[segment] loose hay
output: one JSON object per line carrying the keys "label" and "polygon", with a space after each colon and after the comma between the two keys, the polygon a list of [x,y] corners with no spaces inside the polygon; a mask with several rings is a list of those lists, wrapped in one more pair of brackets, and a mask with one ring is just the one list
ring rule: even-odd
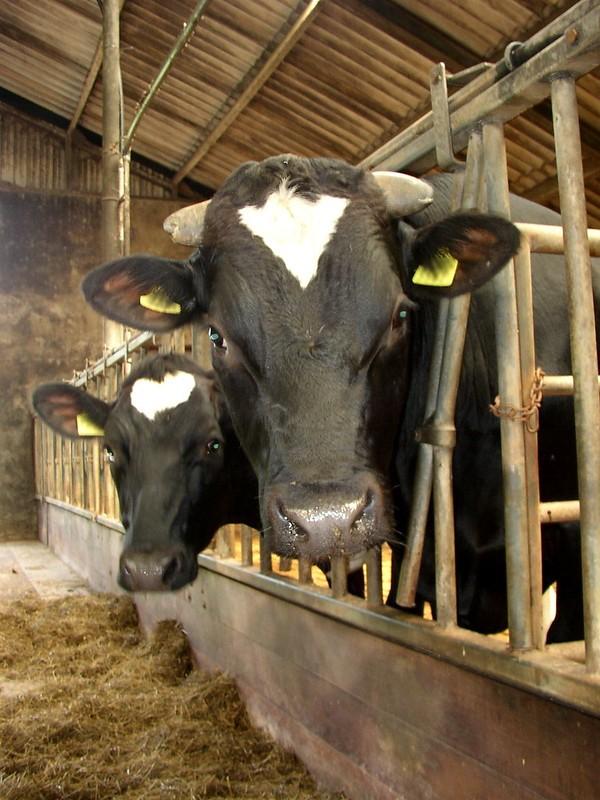
{"label": "loose hay", "polygon": [[0,606],[0,797],[4,800],[99,800],[118,797],[130,800],[191,800],[208,797],[330,799],[334,796],[320,792],[299,762],[251,726],[233,681],[223,675],[210,675],[193,669],[187,639],[175,623],[160,623],[154,635],[147,639],[139,632],[135,608],[130,599],[105,595],[68,598],[47,602],[33,596]]}

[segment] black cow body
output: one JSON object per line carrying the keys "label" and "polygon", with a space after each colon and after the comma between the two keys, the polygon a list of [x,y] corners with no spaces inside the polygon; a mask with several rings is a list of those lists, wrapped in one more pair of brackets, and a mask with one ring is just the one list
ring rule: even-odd
{"label": "black cow body", "polygon": [[[498,392],[493,292],[489,284],[473,293],[456,413],[457,441],[453,463],[454,503],[455,508],[458,624],[480,632],[499,632],[507,627],[505,545],[499,422],[487,409]],[[536,362],[548,374],[571,374],[564,257],[560,256],[532,255]],[[557,582],[557,615],[547,636],[550,642],[583,637],[579,525],[543,525],[543,586]],[[401,423],[396,459],[399,482],[396,499],[399,529],[406,530],[416,457],[415,430],[423,423],[423,408],[434,326],[434,309],[427,303],[421,305],[411,347],[411,382]],[[541,500],[564,500],[578,497],[573,404],[572,398],[550,397],[543,399],[540,417],[539,450]],[[435,586],[433,524],[429,519],[418,592],[418,607],[426,600],[435,608]],[[560,215],[521,198],[511,197],[511,215],[514,221],[560,225]],[[435,202],[428,210],[409,221],[419,226],[443,216],[448,206],[450,175],[434,178]],[[394,605],[402,548],[397,548],[394,554],[393,583],[388,603]],[[593,259],[595,306],[600,308],[600,261]]]}
{"label": "black cow body", "polygon": [[[119,582],[124,589],[144,591],[176,589],[194,580],[197,574],[197,554],[207,547],[217,530],[223,525],[241,523],[256,528],[260,526],[256,478],[232,428],[231,422],[213,377],[188,358],[177,355],[160,355],[147,358],[130,373],[113,403],[106,403],[69,384],[46,384],[35,390],[33,404],[40,417],[61,434],[73,437],[94,433],[104,435],[104,447],[119,497],[121,519],[126,532],[120,563]],[[171,386],[175,396],[163,393]],[[81,427],[82,414],[88,425]]]}
{"label": "black cow body", "polygon": [[275,553],[318,559],[336,554],[352,554],[393,535],[393,512],[389,479],[397,426],[415,378],[411,373],[411,342],[418,324],[414,300],[469,292],[496,273],[518,248],[519,234],[509,222],[483,214],[456,215],[415,233],[396,226],[394,217],[423,206],[432,195],[428,186],[417,204],[402,202],[407,181],[396,175],[392,191],[371,174],[338,161],[281,156],[241,166],[218,191],[206,209],[200,247],[187,263],[137,256],[112,262],[92,272],[84,281],[85,298],[101,313],[130,325],[151,330],[168,330],[198,317],[208,324],[213,348],[213,363],[237,432],[258,477],[263,529]]}

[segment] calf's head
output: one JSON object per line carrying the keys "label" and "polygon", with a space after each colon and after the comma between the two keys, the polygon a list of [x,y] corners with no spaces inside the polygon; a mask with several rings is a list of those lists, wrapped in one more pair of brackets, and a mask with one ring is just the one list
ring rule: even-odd
{"label": "calf's head", "polygon": [[178,356],[158,356],[147,359],[127,377],[114,403],[107,403],[74,386],[63,383],[43,384],[33,394],[33,407],[40,417],[57,432],[71,438],[102,437],[104,453],[117,489],[125,535],[118,580],[123,588],[133,591],[157,591],[178,588],[194,580],[197,574],[196,554],[207,546],[219,523],[213,517],[222,498],[215,497],[223,467],[224,452],[220,402],[211,376],[188,359]]}
{"label": "calf's head", "polygon": [[370,173],[334,160],[280,156],[240,166],[209,203],[185,209],[169,218],[165,225],[177,240],[200,245],[187,263],[135,256],[105,264],[86,277],[83,287],[87,300],[103,314],[136,327],[160,331],[173,328],[195,318],[203,320],[213,346],[213,364],[228,403],[237,432],[258,476],[263,529],[276,553],[317,558],[338,554],[351,554],[390,535],[391,515],[387,480],[395,434],[410,375],[411,328],[419,322],[415,301],[470,291],[496,272],[515,251],[519,238],[515,228],[505,220],[473,214],[455,217],[417,232],[397,223],[398,217],[412,213],[431,201],[431,186],[408,176]]}

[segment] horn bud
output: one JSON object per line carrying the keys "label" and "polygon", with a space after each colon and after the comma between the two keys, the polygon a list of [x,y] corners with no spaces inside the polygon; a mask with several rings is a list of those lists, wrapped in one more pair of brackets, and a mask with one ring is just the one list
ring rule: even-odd
{"label": "horn bud", "polygon": [[402,217],[421,211],[433,201],[433,187],[421,179],[406,174],[386,171],[374,171],[372,175],[384,193],[387,208],[391,215]]}
{"label": "horn bud", "polygon": [[182,208],[168,216],[163,223],[164,230],[169,233],[174,242],[186,245],[196,246],[201,244],[204,219],[208,205],[210,201],[205,201],[193,205]]}

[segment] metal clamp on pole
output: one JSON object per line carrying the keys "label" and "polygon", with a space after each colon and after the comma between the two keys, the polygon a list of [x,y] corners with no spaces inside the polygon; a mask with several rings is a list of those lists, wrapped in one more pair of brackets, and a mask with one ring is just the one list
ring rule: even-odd
{"label": "metal clamp on pole", "polygon": [[418,429],[415,434],[415,440],[420,443],[432,445],[451,449],[455,447],[456,443],[456,430],[454,426],[446,425],[436,425],[433,423],[428,422]]}

